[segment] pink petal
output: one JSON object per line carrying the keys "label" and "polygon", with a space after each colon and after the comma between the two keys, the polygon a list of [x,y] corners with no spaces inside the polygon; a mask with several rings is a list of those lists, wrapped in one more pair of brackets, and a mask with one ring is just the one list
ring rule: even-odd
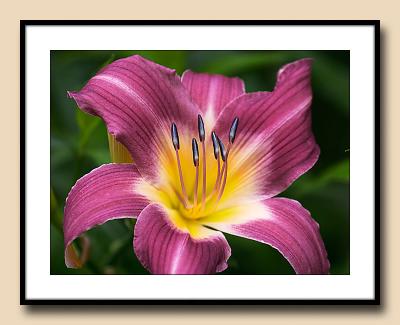
{"label": "pink petal", "polygon": [[169,219],[164,208],[156,204],[149,204],[142,212],[139,216],[134,231],[134,239],[133,244],[136,255],[142,264],[153,274],[210,274],[223,271],[228,266],[226,262],[230,255],[230,248],[225,238],[222,233],[215,231],[209,231],[210,235],[206,238],[196,239],[192,238],[189,233],[183,231],[176,228]]}
{"label": "pink petal", "polygon": [[196,130],[198,109],[191,100],[187,90],[183,86],[175,71],[156,64],[139,56],[132,56],[114,62],[104,68],[86,84],[80,92],[69,92],[70,96],[75,99],[78,106],[84,111],[102,118],[105,122],[110,133],[128,149],[143,177],[153,181],[157,176],[157,168],[159,153],[164,150],[164,146],[171,143],[164,138],[169,137],[169,132],[172,122],[177,123],[180,133],[186,129]]}
{"label": "pink petal", "polygon": [[209,223],[209,225],[219,230],[235,235],[251,239],[265,243],[277,249],[289,262],[297,274],[328,274],[330,266],[324,244],[319,231],[319,226],[312,218],[308,210],[304,209],[298,201],[283,198],[273,198],[263,201],[266,209],[266,215],[262,217],[247,218],[239,223]]}
{"label": "pink petal", "polygon": [[192,98],[198,105],[204,115],[209,115],[211,118],[216,119],[224,107],[231,101],[245,92],[245,87],[244,83],[240,78],[234,77],[233,78],[220,75],[201,73],[197,73],[187,70],[182,76],[182,83],[189,91]]}
{"label": "pink petal", "polygon": [[111,219],[126,218],[133,218],[139,214],[148,203],[146,199],[135,191],[135,186],[142,178],[133,164],[107,164],[95,169],[81,178],[77,182],[72,188],[67,198],[64,213],[64,224],[65,262],[68,267],[77,267],[73,260],[69,258],[70,244],[79,236],[86,231]]}
{"label": "pink petal", "polygon": [[[244,181],[257,182],[259,186],[259,195],[263,195],[264,198],[271,197],[285,190],[290,184],[314,165],[319,156],[319,148],[315,141],[311,127],[311,112],[310,108],[312,99],[311,86],[311,59],[305,59],[286,65],[279,71],[277,83],[273,92],[263,92],[244,94],[229,104],[219,117],[215,127],[216,133],[226,141],[232,121],[237,116],[240,120],[235,143],[232,148],[231,160],[241,161],[240,165],[236,166],[240,172]],[[240,156],[242,152],[247,154]]]}

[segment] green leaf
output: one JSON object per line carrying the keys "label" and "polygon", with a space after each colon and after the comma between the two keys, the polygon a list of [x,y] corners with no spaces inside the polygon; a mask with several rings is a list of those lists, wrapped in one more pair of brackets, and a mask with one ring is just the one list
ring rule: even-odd
{"label": "green leaf", "polygon": [[238,74],[244,71],[254,70],[262,67],[273,66],[281,64],[290,59],[290,53],[282,55],[281,53],[265,52],[258,52],[248,53],[244,52],[239,54],[233,53],[232,54],[223,56],[212,61],[204,66],[202,70],[213,73],[232,75]]}
{"label": "green leaf", "polygon": [[60,212],[59,206],[57,200],[57,199],[52,187],[50,187],[50,212],[51,224],[52,224],[58,229],[62,229],[63,218],[61,213]]}
{"label": "green leaf", "polygon": [[[350,107],[350,78],[348,65],[342,63],[337,60],[323,51],[313,54],[314,61],[313,68],[313,85],[314,93],[318,96],[324,98],[325,102],[329,103],[332,108],[343,114],[348,115]],[[349,55],[341,54],[345,59],[349,60]]]}
{"label": "green leaf", "polygon": [[101,122],[100,118],[95,117],[85,113],[80,110],[76,110],[76,118],[80,131],[79,142],[78,149],[79,153],[83,153],[88,143],[90,137],[101,123]]}
{"label": "green leaf", "polygon": [[116,57],[115,53],[112,53],[109,58],[110,59],[108,59],[101,65],[99,70],[106,66],[114,61]]}
{"label": "green leaf", "polygon": [[350,163],[349,158],[345,160],[340,162],[328,168],[323,172],[319,178],[319,182],[323,183],[324,184],[328,183],[335,182],[345,183],[350,181]]}
{"label": "green leaf", "polygon": [[180,50],[163,50],[159,51],[149,50],[126,50],[122,51],[114,51],[115,59],[123,58],[137,54],[145,58],[172,69],[176,70],[179,75],[185,70],[187,64],[187,60],[188,52]]}
{"label": "green leaf", "polygon": [[303,175],[300,179],[295,182],[282,196],[286,196],[291,197],[292,195],[296,197],[301,197],[309,193],[316,192],[325,186],[335,183],[344,184],[348,184],[350,180],[350,162],[348,158],[329,167],[316,176],[312,176],[308,174]]}

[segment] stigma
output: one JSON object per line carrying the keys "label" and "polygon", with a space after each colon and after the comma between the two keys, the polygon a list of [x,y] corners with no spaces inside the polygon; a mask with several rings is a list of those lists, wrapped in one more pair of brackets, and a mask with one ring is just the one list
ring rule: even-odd
{"label": "stigma", "polygon": [[[188,216],[197,216],[201,215],[208,205],[217,206],[224,192],[228,179],[228,167],[229,153],[236,138],[239,122],[239,118],[235,117],[231,125],[228,136],[227,147],[213,129],[210,135],[212,144],[215,166],[211,166],[207,166],[206,139],[207,135],[202,116],[199,114],[197,124],[198,128],[197,132],[193,132],[194,135],[198,134],[198,138],[192,137],[192,152],[193,168],[194,180],[184,179],[183,174],[180,154],[180,146],[178,128],[175,123],[171,123],[171,136],[172,144],[176,154],[176,166],[179,176],[180,190],[177,190],[177,196],[184,209],[188,211]],[[207,191],[207,168],[213,167],[215,174],[215,167],[217,171],[216,176],[212,190]],[[193,195],[192,201],[188,195],[187,184],[189,184],[189,190]],[[199,181],[199,167],[202,171],[201,176],[201,184]],[[199,150],[198,140],[202,149]]]}

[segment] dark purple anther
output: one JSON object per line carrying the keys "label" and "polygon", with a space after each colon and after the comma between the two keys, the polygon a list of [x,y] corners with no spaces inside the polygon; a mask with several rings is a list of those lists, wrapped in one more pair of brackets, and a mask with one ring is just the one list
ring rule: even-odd
{"label": "dark purple anther", "polygon": [[180,149],[179,138],[179,137],[176,125],[175,123],[172,123],[171,130],[171,134],[173,145],[176,151]]}

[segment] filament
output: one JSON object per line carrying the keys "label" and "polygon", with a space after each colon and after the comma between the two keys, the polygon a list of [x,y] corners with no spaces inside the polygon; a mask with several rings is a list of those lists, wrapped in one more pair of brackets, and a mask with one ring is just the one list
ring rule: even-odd
{"label": "filament", "polygon": [[[229,159],[226,159],[223,170],[224,170],[223,175],[223,181],[217,198],[216,203],[217,204],[220,200],[223,194],[225,187],[227,178],[228,160]],[[228,158],[228,156],[226,157]]]}
{"label": "filament", "polygon": [[184,204],[185,208],[188,208],[189,204],[188,196],[187,193],[184,182],[183,178],[182,171],[179,154],[178,149],[176,149],[175,152],[176,152],[176,156],[178,168],[179,175],[182,192],[183,196]]}
{"label": "filament", "polygon": [[184,199],[181,194],[177,189],[173,188],[172,189],[177,197],[178,197],[179,200],[186,209],[187,207],[187,206],[184,200]]}
{"label": "filament", "polygon": [[194,206],[197,206],[198,202],[198,185],[199,173],[199,169],[198,165],[195,167],[196,171],[195,181],[194,190]]}
{"label": "filament", "polygon": [[227,178],[227,174],[228,164],[229,153],[231,148],[231,142],[229,142],[227,149],[225,162],[224,162],[221,175],[220,180],[222,179],[222,173],[223,175],[223,180],[222,184],[219,189],[219,192],[216,203],[217,204],[221,198],[224,192],[225,187]]}
{"label": "filament", "polygon": [[217,172],[217,176],[215,184],[213,190],[211,194],[211,196],[213,196],[217,190],[219,186],[220,172],[220,158],[218,155],[217,162],[217,168],[218,168]]}
{"label": "filament", "polygon": [[202,141],[202,147],[203,165],[203,174],[202,199],[202,204],[201,202],[202,209],[203,209],[205,205],[206,193],[206,156],[205,145],[205,141]]}

